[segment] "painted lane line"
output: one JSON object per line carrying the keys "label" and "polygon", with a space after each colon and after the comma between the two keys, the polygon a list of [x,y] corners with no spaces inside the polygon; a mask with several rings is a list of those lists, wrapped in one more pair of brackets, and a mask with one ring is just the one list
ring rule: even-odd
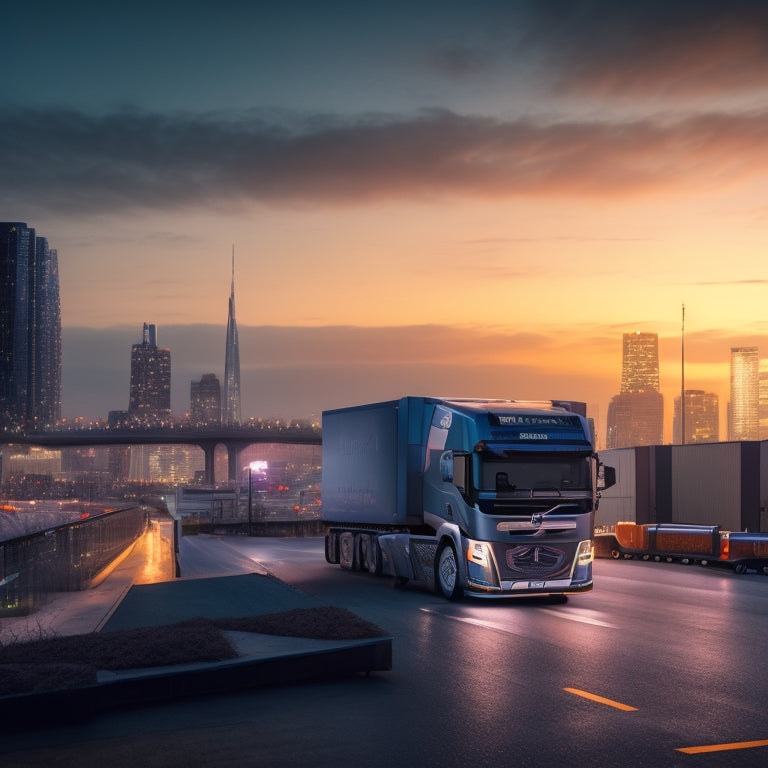
{"label": "painted lane line", "polygon": [[680,748],[675,750],[687,754],[696,754],[754,748],[768,746],[768,740],[751,741],[727,743],[705,746]]}
{"label": "painted lane line", "polygon": [[582,614],[572,614],[560,610],[549,608],[543,608],[542,611],[543,612],[553,615],[559,618],[600,627],[611,628],[617,628],[617,626]]}
{"label": "painted lane line", "polygon": [[518,633],[503,626],[499,625],[483,620],[451,615],[427,608],[419,608],[422,612],[441,617],[449,620],[498,631],[508,634],[516,635]]}
{"label": "painted lane line", "polygon": [[637,708],[585,691],[578,689],[567,687],[562,690],[578,696],[624,711],[637,711]]}

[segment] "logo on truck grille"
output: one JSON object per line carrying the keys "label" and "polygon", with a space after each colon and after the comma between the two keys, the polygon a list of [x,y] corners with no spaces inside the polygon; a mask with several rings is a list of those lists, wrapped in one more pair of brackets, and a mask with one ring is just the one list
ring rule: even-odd
{"label": "logo on truck grille", "polygon": [[541,575],[555,573],[561,566],[565,558],[565,554],[561,549],[536,544],[538,545],[524,545],[506,549],[506,565],[512,571],[529,575]]}

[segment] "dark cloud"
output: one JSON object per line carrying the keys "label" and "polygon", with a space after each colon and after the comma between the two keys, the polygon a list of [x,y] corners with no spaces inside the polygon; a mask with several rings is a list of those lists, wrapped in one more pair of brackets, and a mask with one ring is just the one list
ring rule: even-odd
{"label": "dark cloud", "polygon": [[762,172],[768,157],[768,135],[765,131],[766,113],[699,115],[667,123],[644,120],[626,123],[505,121],[432,110],[410,118],[375,116],[348,122],[319,118],[299,128],[253,119],[238,121],[180,114],[174,116],[131,112],[101,116],[61,110],[0,112],[0,206],[7,210],[26,208],[88,213],[254,202],[290,204],[328,204],[451,196],[504,196],[550,194],[576,194],[611,197],[667,189],[716,188]]}
{"label": "dark cloud", "polygon": [[740,93],[768,86],[768,6],[760,0],[674,0],[647,0],[631,3],[618,3],[610,0],[575,3],[531,3],[528,9],[528,47],[542,58],[560,92],[576,94],[596,94],[614,97],[669,97],[718,95]]}
{"label": "dark cloud", "polygon": [[448,76],[461,78],[478,74],[485,72],[489,64],[489,52],[483,48],[457,44],[439,48],[432,55],[431,62],[436,71]]}

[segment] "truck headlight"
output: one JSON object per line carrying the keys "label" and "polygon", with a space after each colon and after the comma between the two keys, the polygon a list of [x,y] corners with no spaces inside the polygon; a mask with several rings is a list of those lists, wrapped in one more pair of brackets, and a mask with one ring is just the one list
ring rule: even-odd
{"label": "truck headlight", "polygon": [[576,565],[587,565],[593,562],[594,558],[594,550],[592,540],[584,540],[579,543],[576,556]]}
{"label": "truck headlight", "polygon": [[487,545],[483,542],[469,540],[467,548],[467,559],[470,563],[474,563],[483,567],[488,566],[488,558]]}

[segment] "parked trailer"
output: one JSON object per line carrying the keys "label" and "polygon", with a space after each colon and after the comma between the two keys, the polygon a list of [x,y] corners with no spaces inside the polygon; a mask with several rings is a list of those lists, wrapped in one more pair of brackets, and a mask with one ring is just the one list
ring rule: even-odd
{"label": "parked trailer", "polygon": [[637,525],[631,522],[618,522],[614,532],[596,534],[595,539],[595,556],[603,558],[648,560],[673,562],[694,563],[705,565],[717,563],[732,567],[738,573],[745,573],[749,571],[768,572],[768,533],[731,532],[722,530],[719,526],[662,524]]}
{"label": "parked trailer", "polygon": [[768,573],[768,533],[728,532],[723,532],[722,539],[721,559],[733,564],[734,570],[738,573],[746,573],[753,570],[759,572]]}

